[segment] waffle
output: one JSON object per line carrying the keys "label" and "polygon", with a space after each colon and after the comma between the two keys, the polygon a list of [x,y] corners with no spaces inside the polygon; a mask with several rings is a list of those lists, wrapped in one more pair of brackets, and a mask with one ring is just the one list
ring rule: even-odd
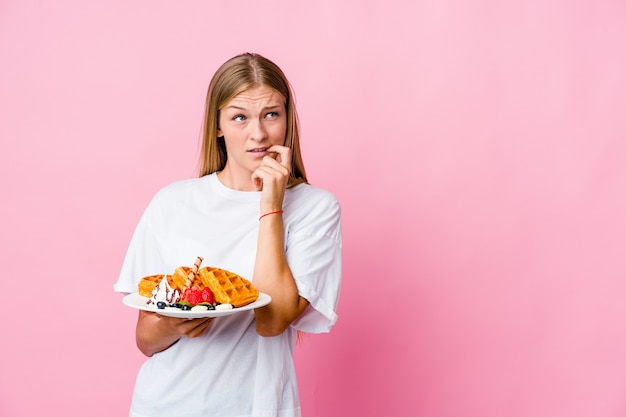
{"label": "waffle", "polygon": [[[167,275],[168,283],[172,289],[177,290],[182,294],[184,291],[187,280],[192,269],[191,267],[182,266],[175,269],[174,273],[171,275]],[[150,297],[152,296],[152,292],[159,284],[165,275],[161,274],[159,275],[154,275],[143,277],[138,284],[139,295]],[[203,290],[207,285],[196,275],[191,285]]]}
{"label": "waffle", "polygon": [[187,278],[192,269],[192,268],[185,266],[181,266],[176,268],[172,275],[169,281],[171,288],[177,290],[182,294],[183,290],[184,291]]}
{"label": "waffle", "polygon": [[178,290],[181,294],[184,293],[185,289],[191,287],[195,285],[200,289],[202,289],[206,286],[199,284],[197,277],[197,272],[203,259],[202,257],[198,257],[194,263],[193,267],[189,267],[183,266],[176,268],[174,272],[170,281],[170,286],[174,289]]}
{"label": "waffle", "polygon": [[231,304],[236,308],[249,304],[257,300],[259,292],[250,281],[232,272],[218,268],[210,267],[204,267],[198,271],[197,277],[204,285],[209,287],[213,293],[216,301],[222,304]]}
{"label": "waffle", "polygon": [[159,284],[162,280],[165,275],[161,274],[159,275],[154,275],[143,277],[138,284],[138,289],[139,295],[150,298],[152,296],[152,292]]}

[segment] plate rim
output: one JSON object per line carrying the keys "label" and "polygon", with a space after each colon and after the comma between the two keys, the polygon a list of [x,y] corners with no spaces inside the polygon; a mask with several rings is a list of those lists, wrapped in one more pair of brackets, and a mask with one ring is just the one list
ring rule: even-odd
{"label": "plate rim", "polygon": [[147,301],[148,297],[141,296],[138,292],[134,292],[125,295],[122,300],[124,305],[139,310],[157,313],[157,314],[168,317],[181,318],[196,318],[219,317],[230,315],[253,310],[264,306],[270,303],[272,299],[268,294],[259,291],[259,297],[253,302],[244,306],[227,310],[190,311],[170,311],[160,310],[155,307],[151,307],[145,304],[139,304],[139,301],[143,300]]}

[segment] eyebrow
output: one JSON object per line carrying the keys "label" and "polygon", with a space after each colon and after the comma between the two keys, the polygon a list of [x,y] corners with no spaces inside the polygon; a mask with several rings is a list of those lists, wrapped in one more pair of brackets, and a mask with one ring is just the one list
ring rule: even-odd
{"label": "eyebrow", "polygon": [[[247,109],[239,106],[233,105],[229,105],[224,108],[224,110],[229,109],[234,109],[244,111],[248,110]],[[281,105],[271,105],[273,106],[268,106],[263,108],[262,110],[269,110],[278,109],[282,107]]]}

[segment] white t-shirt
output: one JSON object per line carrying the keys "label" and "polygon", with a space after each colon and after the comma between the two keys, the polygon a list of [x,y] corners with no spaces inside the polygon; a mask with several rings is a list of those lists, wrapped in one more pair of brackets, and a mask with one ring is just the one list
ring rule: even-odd
{"label": "white t-shirt", "polygon": [[[182,415],[189,417],[211,416],[228,417],[300,417],[300,407],[293,358],[297,330],[313,333],[328,332],[337,319],[336,311],[341,281],[341,232],[340,205],[331,193],[304,183],[286,190],[284,202],[285,247],[288,263],[298,286],[299,294],[310,302],[310,307],[284,333],[274,337],[261,337],[256,333],[254,313],[250,311],[216,318],[205,335],[197,338],[184,337],[165,351],[155,354],[144,363],[138,374],[130,412],[130,417],[148,417]],[[203,177],[176,182],[160,190],[154,197],[141,218],[130,243],[115,290],[124,293],[137,292],[139,279],[148,275],[171,273],[179,266],[192,266],[198,255],[204,258],[202,265],[218,267],[232,271],[252,281],[259,227],[260,192],[242,192],[228,188],[221,183],[215,173]]]}

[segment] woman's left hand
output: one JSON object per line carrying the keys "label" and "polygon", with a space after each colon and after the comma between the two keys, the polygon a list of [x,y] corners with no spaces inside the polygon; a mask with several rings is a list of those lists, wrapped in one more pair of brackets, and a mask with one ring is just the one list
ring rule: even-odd
{"label": "woman's left hand", "polygon": [[[283,332],[304,310],[308,306],[308,301],[299,295],[297,285],[287,262],[284,242],[285,231],[281,215],[267,217],[260,223],[256,256],[253,277],[254,284],[261,291],[268,294],[272,297],[272,302],[267,306],[255,309],[256,329],[259,335],[267,337],[275,336]],[[261,216],[282,210],[285,192],[290,176],[292,154],[291,149],[283,146],[273,146],[267,149],[273,156],[265,156],[260,166],[253,172],[252,177],[258,190],[262,190],[260,208]]]}
{"label": "woman's left hand", "polygon": [[257,189],[262,191],[261,200],[261,213],[263,213],[282,209],[284,194],[289,178],[291,170],[291,160],[292,154],[290,148],[284,146],[274,145],[267,149],[272,154],[264,157],[260,166],[252,173],[252,179]]}

